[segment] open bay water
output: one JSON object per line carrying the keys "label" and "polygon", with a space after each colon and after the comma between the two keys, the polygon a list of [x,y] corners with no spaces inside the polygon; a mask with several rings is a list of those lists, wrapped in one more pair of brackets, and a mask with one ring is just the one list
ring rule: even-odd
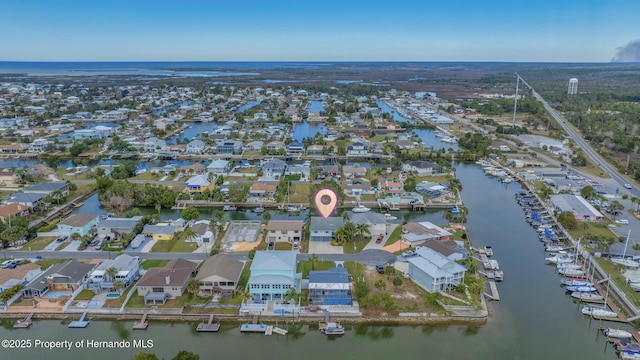
{"label": "open bay water", "polygon": [[[501,301],[488,303],[492,314],[486,325],[364,326],[348,326],[345,336],[331,338],[319,333],[316,325],[292,325],[283,318],[277,325],[290,330],[290,334],[284,337],[253,334],[240,334],[238,324],[224,324],[220,333],[195,333],[195,323],[174,323],[151,321],[148,330],[135,333],[131,328],[133,321],[94,321],[85,329],[69,329],[60,320],[37,320],[30,330],[11,330],[12,321],[3,321],[0,333],[2,339],[79,340],[88,339],[105,341],[130,340],[153,340],[153,348],[45,350],[39,349],[1,349],[2,358],[21,359],[47,359],[70,356],[76,359],[110,360],[114,358],[129,359],[141,351],[156,353],[161,358],[172,358],[179,350],[184,349],[197,353],[203,358],[238,358],[319,359],[447,359],[616,359],[613,348],[597,330],[599,323],[580,313],[580,305],[572,300],[561,287],[554,268],[544,264],[544,251],[535,231],[525,222],[523,213],[515,201],[514,194],[522,188],[516,183],[505,185],[485,176],[478,166],[465,164],[457,166],[457,175],[463,183],[462,197],[469,210],[468,222],[469,234],[475,246],[493,245],[496,258],[505,273],[505,282],[498,284]],[[410,221],[430,220],[440,224],[442,213],[428,212],[422,216],[411,212]]]}

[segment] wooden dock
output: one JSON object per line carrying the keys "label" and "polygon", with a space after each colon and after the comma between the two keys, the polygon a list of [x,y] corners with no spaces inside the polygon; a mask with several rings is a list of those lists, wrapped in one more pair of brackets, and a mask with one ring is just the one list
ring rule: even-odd
{"label": "wooden dock", "polygon": [[488,280],[489,288],[491,294],[485,293],[485,296],[490,299],[495,301],[499,301],[500,299],[496,284],[497,283],[493,280]]}
{"label": "wooden dock", "polygon": [[265,333],[266,331],[267,326],[263,324],[250,324],[246,323],[241,325],[240,331],[242,332],[259,333]]}
{"label": "wooden dock", "polygon": [[148,314],[149,313],[145,312],[141,320],[137,322],[134,322],[133,327],[134,330],[146,330],[148,326],[147,316]]}
{"label": "wooden dock", "polygon": [[211,314],[207,323],[199,323],[197,326],[196,331],[201,332],[218,332],[220,328],[220,324],[218,323],[213,323],[214,318],[214,314]]}
{"label": "wooden dock", "polygon": [[32,312],[23,320],[17,320],[15,324],[14,322],[13,328],[29,328],[32,324],[32,319],[35,313],[33,312]]}
{"label": "wooden dock", "polygon": [[85,311],[82,315],[80,319],[77,321],[73,321],[67,326],[70,328],[85,328],[88,326],[89,322],[84,320],[85,319],[88,312]]}

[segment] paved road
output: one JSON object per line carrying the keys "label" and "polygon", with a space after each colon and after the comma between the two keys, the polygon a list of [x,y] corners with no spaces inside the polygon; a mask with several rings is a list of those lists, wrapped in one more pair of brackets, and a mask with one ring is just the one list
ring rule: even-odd
{"label": "paved road", "polygon": [[[40,255],[42,258],[61,259],[104,259],[115,258],[119,252],[98,251],[96,252],[71,251],[67,252],[53,251],[8,251],[5,252],[7,257],[20,258],[35,258]],[[127,252],[128,255],[137,256],[144,260],[148,259],[161,260],[171,260],[179,258],[190,260],[203,260],[206,258],[206,254],[200,253],[178,253],[156,252],[151,253],[133,252]]]}
{"label": "paved road", "polygon": [[[376,250],[373,249],[369,250],[363,250],[362,252],[355,254],[318,254],[318,260],[345,261],[356,261],[366,265],[375,266],[375,265],[392,264],[397,260],[395,255],[383,250]],[[310,256],[310,254],[298,254],[298,260],[307,260]]]}

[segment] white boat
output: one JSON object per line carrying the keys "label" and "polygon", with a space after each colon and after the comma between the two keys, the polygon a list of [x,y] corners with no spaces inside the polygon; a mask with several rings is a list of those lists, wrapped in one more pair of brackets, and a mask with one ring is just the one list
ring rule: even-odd
{"label": "white boat", "polygon": [[572,297],[586,302],[600,302],[604,301],[604,297],[596,293],[575,292],[571,294]]}
{"label": "white boat", "polygon": [[447,143],[451,143],[454,144],[458,142],[457,138],[446,136],[440,138],[440,141]]}
{"label": "white boat", "polygon": [[597,290],[595,287],[591,286],[568,286],[567,285],[566,290],[573,293],[574,292],[587,292],[585,293],[593,292]]}
{"label": "white boat", "polygon": [[579,265],[574,263],[560,263],[556,265],[557,270],[558,269],[571,269],[576,270],[581,269],[583,268]]}
{"label": "white boat", "polygon": [[579,269],[573,269],[567,268],[569,269],[562,268],[560,269],[558,269],[558,273],[562,275],[569,276],[584,276],[585,274],[585,272],[583,270]]}
{"label": "white boat", "polygon": [[384,214],[385,220],[389,221],[387,220],[396,220],[397,218],[396,216],[392,216],[391,214],[386,213]]}
{"label": "white boat", "polygon": [[486,246],[484,247],[485,253],[488,257],[493,256],[493,251],[491,246]]}
{"label": "white boat", "polygon": [[489,263],[491,267],[491,269],[495,270],[499,270],[499,264],[497,260],[489,260]]}
{"label": "white boat", "polygon": [[636,261],[630,259],[622,258],[610,258],[610,261],[616,264],[631,268],[636,268],[640,267],[640,263]]}
{"label": "white boat", "polygon": [[503,271],[502,271],[498,269],[494,271],[494,277],[495,281],[499,282],[503,281],[503,277],[504,277]]}
{"label": "white boat", "polygon": [[639,292],[640,292],[640,282],[628,282],[629,285],[634,291]]}
{"label": "white boat", "polygon": [[586,315],[598,317],[616,318],[618,317],[617,313],[614,312],[606,309],[606,308],[591,306],[586,306],[582,308],[581,312]]}
{"label": "white boat", "polygon": [[261,205],[253,210],[255,211],[253,212],[260,214],[260,213],[264,213],[265,212],[265,208]]}
{"label": "white boat", "polygon": [[371,209],[360,204],[359,204],[351,210],[355,213],[362,213],[369,212]]}
{"label": "white boat", "polygon": [[571,286],[592,286],[592,283],[586,280],[565,279],[561,279],[561,283],[564,285]]}
{"label": "white boat", "polygon": [[[561,246],[554,245],[550,245],[550,246],[545,247],[545,251],[548,252],[557,252],[565,250],[565,248]],[[544,230],[545,229],[541,230],[544,231]]]}
{"label": "white boat", "polygon": [[547,264],[566,264],[571,263],[573,262],[573,258],[569,256],[563,255],[555,255],[555,254],[551,256],[544,259]]}
{"label": "white boat", "polygon": [[611,328],[603,328],[602,331],[603,334],[611,338],[631,338],[633,337],[631,333],[627,331],[619,329]]}
{"label": "white boat", "polygon": [[620,359],[623,360],[640,360],[640,353],[638,353],[630,351],[621,351],[620,354]]}
{"label": "white boat", "polygon": [[329,335],[342,335],[346,332],[345,331],[344,327],[339,324],[335,322],[328,322],[326,326],[322,329],[321,330],[324,334]]}

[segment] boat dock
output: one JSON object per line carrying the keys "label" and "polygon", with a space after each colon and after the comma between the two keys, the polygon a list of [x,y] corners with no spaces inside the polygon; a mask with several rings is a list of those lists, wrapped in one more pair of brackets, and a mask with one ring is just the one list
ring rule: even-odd
{"label": "boat dock", "polygon": [[67,326],[70,328],[85,328],[88,326],[89,322],[84,320],[85,319],[88,312],[85,311],[82,315],[80,319],[77,321],[73,321]]}
{"label": "boat dock", "polygon": [[266,331],[267,326],[263,324],[250,324],[246,323],[241,325],[240,331],[242,332],[259,333],[265,333]]}
{"label": "boat dock", "polygon": [[13,328],[29,328],[32,324],[32,319],[35,313],[33,312],[32,312],[23,320],[17,320],[15,324],[14,322]]}
{"label": "boat dock", "polygon": [[491,294],[485,293],[485,297],[489,298],[490,300],[499,301],[500,299],[499,294],[497,288],[496,282],[493,280],[488,280],[489,288]]}
{"label": "boat dock", "polygon": [[272,335],[273,331],[273,326],[269,325],[267,327],[266,325],[265,335],[270,335],[268,336]]}
{"label": "boat dock", "polygon": [[218,323],[213,323],[214,318],[214,314],[211,314],[207,323],[199,323],[197,326],[196,331],[201,332],[218,332],[220,328],[220,324]]}
{"label": "boat dock", "polygon": [[275,333],[281,335],[287,335],[288,331],[288,330],[283,329],[276,326],[275,325],[272,329],[273,333]]}
{"label": "boat dock", "polygon": [[136,330],[146,330],[148,326],[147,315],[149,313],[145,312],[141,320],[137,322],[134,322],[133,329]]}

